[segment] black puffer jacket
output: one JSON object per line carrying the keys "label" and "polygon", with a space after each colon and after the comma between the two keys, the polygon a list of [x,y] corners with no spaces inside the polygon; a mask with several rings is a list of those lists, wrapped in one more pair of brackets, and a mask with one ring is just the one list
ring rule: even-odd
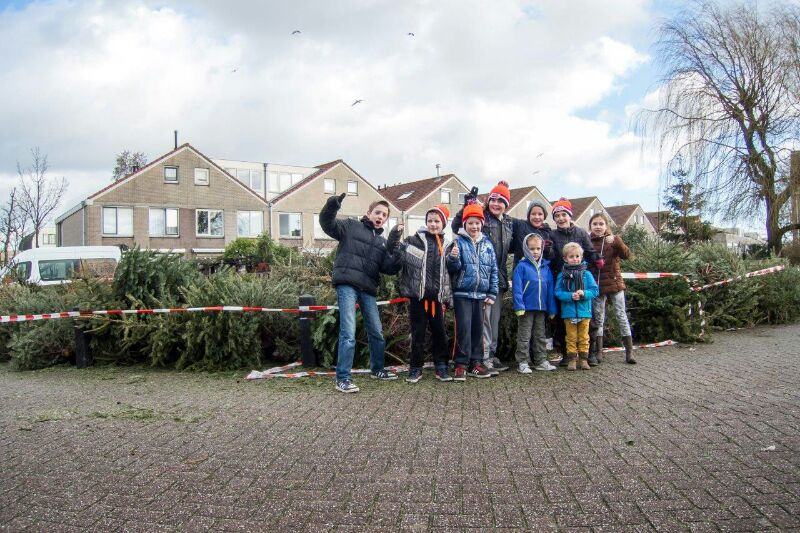
{"label": "black puffer jacket", "polygon": [[563,258],[563,247],[570,242],[576,242],[583,248],[584,252],[583,258],[588,264],[593,265],[597,256],[589,236],[588,232],[570,222],[570,227],[565,229],[558,228],[552,229],[550,233],[553,244],[553,256],[550,263],[551,269],[555,278],[561,271],[564,263]]}
{"label": "black puffer jacket", "polygon": [[320,225],[326,234],[339,241],[337,255],[333,265],[332,280],[333,285],[350,285],[373,296],[377,294],[380,274],[397,274],[399,267],[388,252],[387,241],[382,235],[383,229],[375,229],[372,223],[366,216],[359,220],[337,220],[336,216],[341,204],[338,196],[333,196],[328,199],[319,216]]}
{"label": "black puffer jacket", "polygon": [[[485,222],[482,228],[482,232],[490,241],[494,249],[497,260],[498,270],[498,289],[503,292],[509,288],[507,263],[513,240],[513,225],[511,217],[505,216],[500,220],[490,213],[489,209],[484,207],[484,212]],[[456,214],[452,221],[451,228],[456,236],[462,227],[462,219],[463,207]]]}
{"label": "black puffer jacket", "polygon": [[444,253],[445,248],[449,243],[444,242],[444,237],[440,235],[438,244],[435,235],[431,234],[423,227],[416,234],[409,237],[394,250],[396,259],[402,266],[399,281],[399,291],[402,296],[419,299],[430,299],[438,301],[450,308],[452,301],[452,293],[450,275],[446,268]]}
{"label": "black puffer jacket", "polygon": [[527,250],[525,242],[526,237],[532,233],[539,235],[543,240],[543,257],[550,261],[552,260],[553,251],[552,242],[550,234],[552,230],[549,225],[545,222],[542,227],[536,228],[529,222],[531,210],[535,207],[540,207],[546,217],[548,213],[546,205],[534,200],[529,206],[525,219],[511,218],[513,227],[513,239],[511,251],[514,255],[514,267],[526,256]]}

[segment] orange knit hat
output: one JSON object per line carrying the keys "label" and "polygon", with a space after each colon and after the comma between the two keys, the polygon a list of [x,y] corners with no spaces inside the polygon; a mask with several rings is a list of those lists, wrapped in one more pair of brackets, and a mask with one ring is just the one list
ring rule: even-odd
{"label": "orange knit hat", "polygon": [[492,199],[498,199],[502,201],[506,204],[507,208],[510,204],[510,197],[509,184],[505,181],[501,181],[493,188],[492,188],[487,198],[487,202]]}
{"label": "orange knit hat", "polygon": [[551,212],[553,216],[557,213],[561,211],[567,212],[571,218],[573,214],[571,202],[567,199],[562,196],[559,200],[554,203],[552,207]]}
{"label": "orange knit hat", "polygon": [[427,218],[427,214],[431,212],[435,212],[441,217],[443,226],[447,225],[450,214],[447,206],[443,204],[436,204],[426,212],[426,220]]}
{"label": "orange knit hat", "polygon": [[482,226],[485,222],[485,218],[484,213],[482,207],[478,204],[471,204],[464,207],[462,215],[462,225],[466,223],[469,218],[475,217],[480,219]]}

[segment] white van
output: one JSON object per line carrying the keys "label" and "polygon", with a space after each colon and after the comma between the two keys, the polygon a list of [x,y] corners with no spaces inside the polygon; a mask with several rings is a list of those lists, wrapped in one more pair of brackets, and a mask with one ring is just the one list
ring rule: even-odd
{"label": "white van", "polygon": [[20,281],[41,285],[52,285],[68,282],[74,277],[83,273],[112,278],[117,265],[121,258],[121,251],[119,247],[113,246],[75,246],[73,247],[54,247],[30,249],[19,253],[14,257],[0,275],[0,279],[4,281]]}

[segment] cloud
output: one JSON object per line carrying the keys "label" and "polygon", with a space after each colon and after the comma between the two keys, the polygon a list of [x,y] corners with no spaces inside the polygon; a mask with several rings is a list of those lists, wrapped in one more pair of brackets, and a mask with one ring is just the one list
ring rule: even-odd
{"label": "cloud", "polygon": [[[492,0],[391,2],[374,0],[299,3],[234,1],[230,2],[73,2],[54,0],[0,13],[0,37],[15,44],[13,53],[0,56],[0,99],[9,104],[0,109],[0,141],[1,173],[13,173],[16,160],[24,162],[30,147],[38,146],[49,155],[54,175],[65,175],[73,185],[64,203],[74,203],[108,182],[116,153],[124,149],[143,150],[153,159],[172,148],[172,129],[209,156],[312,165],[341,157],[374,183],[391,183],[431,176],[436,165],[486,189],[503,177],[514,186],[537,184],[544,190],[565,187],[564,194],[582,196],[603,188],[641,189],[653,186],[654,169],[641,159],[640,140],[631,133],[617,133],[606,117],[624,114],[623,109],[591,119],[577,117],[578,111],[601,104],[649,59],[632,44],[632,36],[651,21],[648,1],[577,2]],[[365,101],[351,108],[354,99]]]}

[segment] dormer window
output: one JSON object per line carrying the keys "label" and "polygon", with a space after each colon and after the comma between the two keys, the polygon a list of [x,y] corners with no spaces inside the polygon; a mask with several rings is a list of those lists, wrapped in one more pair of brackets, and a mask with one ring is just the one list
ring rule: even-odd
{"label": "dormer window", "polygon": [[412,191],[406,192],[400,195],[397,199],[399,200],[403,200],[408,198],[414,193],[413,189]]}

